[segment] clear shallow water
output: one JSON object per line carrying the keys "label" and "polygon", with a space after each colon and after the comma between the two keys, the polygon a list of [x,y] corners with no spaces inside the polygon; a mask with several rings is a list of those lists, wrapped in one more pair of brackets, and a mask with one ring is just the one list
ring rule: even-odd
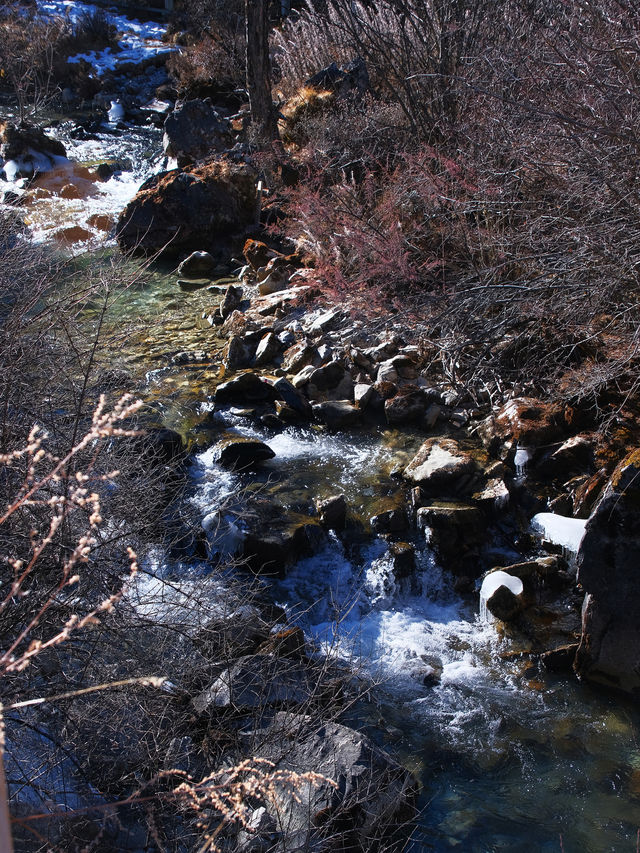
{"label": "clear shallow water", "polygon": [[[334,537],[315,556],[300,561],[283,579],[270,581],[274,598],[302,625],[310,641],[354,662],[363,677],[376,683],[357,718],[376,741],[397,753],[422,781],[422,818],[408,850],[517,851],[634,851],[640,826],[640,716],[625,699],[609,697],[570,680],[551,676],[526,659],[508,659],[512,646],[478,618],[478,602],[457,597],[435,564],[425,544],[419,542],[418,572],[414,583],[394,581],[385,542],[378,540],[347,550]],[[260,435],[277,454],[258,478],[264,484],[270,476],[278,481],[277,500],[299,506],[305,487],[308,501],[312,495],[345,492],[351,505],[365,513],[371,505],[367,490],[383,492],[390,486],[389,469],[412,448],[413,438],[389,432],[348,437],[292,428],[277,436]],[[213,449],[200,454],[194,467],[195,501],[205,517],[226,497],[230,514],[242,505],[241,490],[256,476],[232,474],[217,467]],[[426,688],[422,682],[426,665],[442,666],[440,685]],[[259,431],[231,417],[227,423],[244,435],[259,435]]]}

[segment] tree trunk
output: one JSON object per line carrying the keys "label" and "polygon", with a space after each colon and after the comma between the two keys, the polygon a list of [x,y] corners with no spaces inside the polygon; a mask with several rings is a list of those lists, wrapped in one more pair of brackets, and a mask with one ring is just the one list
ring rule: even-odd
{"label": "tree trunk", "polygon": [[251,109],[251,119],[259,141],[270,142],[279,138],[277,123],[271,95],[271,75],[269,51],[268,0],[245,0],[246,44],[246,77]]}

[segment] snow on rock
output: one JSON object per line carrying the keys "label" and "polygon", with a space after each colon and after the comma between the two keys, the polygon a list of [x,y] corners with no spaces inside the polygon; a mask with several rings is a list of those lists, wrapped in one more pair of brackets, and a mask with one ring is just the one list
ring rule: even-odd
{"label": "snow on rock", "polygon": [[531,524],[533,529],[555,544],[559,545],[572,554],[577,554],[581,542],[584,535],[586,520],[566,517],[552,513],[538,513],[532,519]]}

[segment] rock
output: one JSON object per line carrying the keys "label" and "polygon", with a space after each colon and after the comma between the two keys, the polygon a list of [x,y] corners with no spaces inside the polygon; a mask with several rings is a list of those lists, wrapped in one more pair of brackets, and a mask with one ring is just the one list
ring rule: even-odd
{"label": "rock", "polygon": [[228,381],[219,385],[216,389],[214,396],[216,404],[238,404],[242,405],[248,402],[259,402],[272,401],[276,398],[273,389],[269,383],[263,380],[255,373],[249,371],[239,375]]}
{"label": "rock", "polygon": [[291,381],[294,388],[299,389],[304,387],[309,383],[311,375],[315,372],[316,368],[312,365],[308,365],[293,377]]}
{"label": "rock", "polygon": [[345,495],[338,495],[316,502],[316,507],[321,523],[326,529],[333,530],[343,530],[346,524],[347,506]]}
{"label": "rock", "polygon": [[230,123],[225,119],[208,103],[199,99],[186,101],[176,107],[164,122],[163,146],[165,155],[176,159],[178,166],[183,167],[203,158],[210,154],[223,152],[233,144]]}
{"label": "rock", "polygon": [[577,556],[577,579],[587,593],[583,609],[582,634],[576,657],[575,667],[579,677],[640,696],[640,449],[636,449],[619,463],[586,524],[585,531]]}
{"label": "rock", "polygon": [[281,711],[265,726],[247,737],[244,747],[246,753],[275,763],[276,769],[304,773],[310,771],[319,774],[316,783],[303,782],[296,787],[296,797],[292,797],[288,785],[275,781],[273,801],[265,803],[267,810],[276,817],[286,839],[283,850],[346,850],[393,849],[385,843],[397,828],[413,818],[417,786],[410,774],[364,735],[337,723],[319,721],[315,718]]}
{"label": "rock", "polygon": [[288,348],[284,354],[283,367],[287,372],[297,374],[305,367],[313,364],[318,354],[317,350],[314,346],[307,344],[304,340]]}
{"label": "rock", "polygon": [[392,425],[398,425],[420,421],[424,416],[427,406],[425,398],[421,390],[415,386],[410,385],[400,388],[395,396],[385,401],[384,406],[385,415],[388,423]]}
{"label": "rock", "polygon": [[218,444],[218,461],[223,467],[238,470],[244,470],[250,468],[254,468],[263,462],[275,457],[275,452],[260,440],[241,436],[233,436],[225,439]]}
{"label": "rock", "polygon": [[392,561],[392,569],[395,579],[399,581],[406,578],[411,577],[415,574],[416,566],[416,561],[415,548],[411,543],[405,542],[394,542],[389,545],[389,551]]}
{"label": "rock", "polygon": [[311,407],[309,403],[295,387],[295,386],[284,377],[280,377],[274,381],[270,381],[276,399],[280,399],[301,416],[306,417],[311,417]]}
{"label": "rock", "polygon": [[226,288],[225,294],[220,304],[219,309],[220,316],[225,319],[229,316],[240,306],[243,295],[243,287],[231,285]]}
{"label": "rock", "polygon": [[225,347],[223,354],[223,363],[225,368],[225,372],[234,372],[237,370],[248,367],[252,359],[251,351],[244,341],[242,337],[238,335],[232,335],[229,339]]}
{"label": "rock", "polygon": [[235,163],[221,158],[198,167],[189,167],[183,171],[175,170],[154,175],[144,183],[119,217],[116,230],[117,241],[123,250],[138,253],[162,252],[167,255],[216,246],[228,249],[232,237],[242,231],[254,221],[256,197],[256,173],[249,165]]}
{"label": "rock", "polygon": [[278,631],[270,636],[261,646],[259,650],[262,653],[267,653],[287,658],[304,658],[306,650],[306,642],[303,630],[297,626]]}
{"label": "rock", "polygon": [[4,170],[7,180],[15,181],[21,178],[31,178],[38,172],[48,171],[55,167],[61,158],[66,158],[66,151],[62,143],[46,135],[42,128],[25,123],[17,126],[8,121],[0,121],[0,156],[4,162]]}
{"label": "rock", "polygon": [[325,539],[324,531],[317,520],[301,515],[289,517],[276,517],[259,521],[255,528],[246,535],[242,547],[241,556],[249,570],[257,574],[283,576],[286,569],[302,557],[310,556],[320,548]]}
{"label": "rock", "polygon": [[573,668],[578,647],[578,643],[570,643],[558,647],[552,650],[547,651],[540,655],[540,661],[546,669],[552,672],[571,672]]}
{"label": "rock", "polygon": [[271,363],[280,352],[280,342],[275,334],[272,332],[264,336],[258,345],[253,363],[257,367]]}
{"label": "rock", "polygon": [[205,690],[192,700],[192,706],[198,715],[210,713],[216,709],[232,707],[239,710],[258,708],[290,706],[300,705],[308,701],[313,691],[313,672],[309,667],[272,654],[261,653],[242,657],[236,661],[227,669]]}
{"label": "rock", "polygon": [[523,397],[511,400],[502,407],[495,416],[491,416],[484,421],[480,428],[479,433],[487,449],[493,453],[501,441],[511,440],[524,447],[536,448],[553,442],[561,438],[563,433],[562,412],[559,406],[552,405],[536,399]]}
{"label": "rock", "polygon": [[263,242],[253,239],[249,239],[244,243],[243,255],[248,265],[255,271],[262,267],[266,266],[271,259],[281,256],[280,254]]}
{"label": "rock", "polygon": [[216,261],[210,253],[202,251],[197,251],[192,253],[178,265],[178,275],[193,279],[206,278],[211,278],[217,266]]}
{"label": "rock", "polygon": [[433,493],[462,493],[468,491],[477,479],[481,468],[469,451],[463,451],[455,440],[443,438],[435,438],[426,440],[404,471],[403,476],[408,480]]}
{"label": "rock", "polygon": [[356,383],[353,390],[354,402],[357,407],[362,410],[365,410],[371,401],[375,392],[372,384]]}
{"label": "rock", "polygon": [[329,331],[336,328],[342,316],[342,310],[337,308],[335,309],[331,309],[322,313],[310,324],[309,329],[310,334],[315,334]]}
{"label": "rock", "polygon": [[524,609],[524,605],[521,596],[513,593],[506,585],[500,585],[491,596],[487,599],[486,604],[488,610],[498,619],[505,622],[513,621]]}
{"label": "rock", "polygon": [[359,422],[362,416],[362,411],[347,401],[326,401],[312,406],[313,414],[316,419],[324,423],[331,429],[342,429],[353,425]]}
{"label": "rock", "polygon": [[376,382],[384,382],[397,383],[400,377],[393,360],[393,359],[379,363],[376,375]]}
{"label": "rock", "polygon": [[477,577],[482,569],[478,559],[479,549],[487,539],[487,527],[483,514],[479,508],[468,504],[445,501],[434,501],[427,506],[419,508],[417,512],[417,526],[424,531],[440,565],[444,568],[458,575],[465,574],[471,577]]}

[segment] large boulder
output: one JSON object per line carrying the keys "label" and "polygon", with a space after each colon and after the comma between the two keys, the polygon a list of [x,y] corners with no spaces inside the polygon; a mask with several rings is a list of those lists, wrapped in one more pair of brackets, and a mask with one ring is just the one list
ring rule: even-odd
{"label": "large boulder", "polygon": [[226,468],[241,470],[251,469],[275,457],[274,451],[267,445],[258,439],[237,435],[230,435],[223,439],[217,446],[219,464]]}
{"label": "large boulder", "polygon": [[577,559],[579,582],[587,593],[583,610],[582,635],[574,666],[581,677],[640,696],[640,449],[636,449],[618,465],[587,523]]}
{"label": "large boulder", "polygon": [[163,147],[166,155],[175,158],[180,168],[202,159],[210,154],[223,152],[232,144],[231,123],[218,113],[209,102],[198,99],[193,99],[178,105],[166,119],[164,125]]}
{"label": "large boulder", "polygon": [[272,762],[278,770],[318,774],[314,781],[301,777],[292,797],[291,786],[284,781],[274,783],[274,797],[264,804],[274,819],[281,841],[276,850],[357,850],[394,849],[385,845],[394,831],[415,815],[416,783],[408,772],[364,735],[337,723],[319,721],[308,716],[281,711],[264,727],[253,732],[246,737],[245,752]]}
{"label": "large boulder", "polygon": [[123,250],[139,253],[181,254],[191,250],[209,249],[228,250],[234,238],[242,234],[247,226],[254,222],[256,198],[256,173],[252,167],[221,158],[200,166],[160,173],[147,180],[119,217],[116,232],[119,245]]}

